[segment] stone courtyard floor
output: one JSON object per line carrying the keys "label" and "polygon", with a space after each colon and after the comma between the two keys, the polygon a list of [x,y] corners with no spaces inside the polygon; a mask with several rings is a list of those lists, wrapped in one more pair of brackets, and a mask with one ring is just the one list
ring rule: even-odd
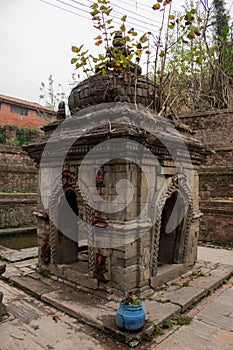
{"label": "stone courtyard floor", "polygon": [[[0,248],[0,256],[8,261],[5,274],[1,276],[0,289],[4,294],[3,301],[7,308],[8,315],[0,322],[0,350],[20,349],[24,350],[51,349],[61,350],[118,349],[129,349],[129,346],[139,350],[170,349],[189,350],[227,350],[233,349],[233,250],[218,249],[203,247],[198,247],[198,262],[191,271],[163,286],[155,292],[144,298],[143,305],[146,312],[146,325],[141,333],[132,334],[120,332],[115,325],[115,317],[119,302],[118,296],[101,292],[94,295],[84,290],[78,290],[64,281],[53,276],[49,277],[42,276],[36,269],[37,265],[37,258],[28,259],[30,254],[23,253],[27,260],[21,260],[19,253],[8,251]],[[192,322],[188,325],[179,325],[188,321]]]}

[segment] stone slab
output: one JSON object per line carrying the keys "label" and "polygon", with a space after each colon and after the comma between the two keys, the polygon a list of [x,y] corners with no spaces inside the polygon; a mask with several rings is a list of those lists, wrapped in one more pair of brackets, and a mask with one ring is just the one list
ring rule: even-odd
{"label": "stone slab", "polygon": [[175,280],[174,279],[187,271],[187,267],[183,264],[173,264],[169,265],[165,265],[161,267],[158,268],[158,272],[156,276],[150,278],[150,284],[152,288],[156,288],[169,281]]}
{"label": "stone slab", "polygon": [[20,270],[16,267],[14,265],[8,264],[6,266],[6,270],[4,274],[3,276],[2,274],[2,278],[5,279],[9,279],[13,277],[20,276],[21,274]]}
{"label": "stone slab", "polygon": [[222,329],[233,332],[233,287],[223,292],[221,296],[208,305],[205,309],[200,312],[196,317],[199,320]]}
{"label": "stone slab", "polygon": [[206,294],[206,290],[204,289],[193,287],[183,287],[175,291],[161,292],[158,301],[168,301],[172,303],[179,304],[177,305],[181,306],[181,310],[182,312],[186,310],[189,306],[201,299]]}
{"label": "stone slab", "polygon": [[12,277],[11,280],[14,283],[19,287],[25,291],[26,291],[38,297],[41,297],[42,295],[47,293],[50,292],[56,288],[52,285],[47,285],[42,282],[39,280],[35,279],[25,276],[21,276],[19,277]]}
{"label": "stone slab", "polygon": [[227,332],[218,328],[219,327],[212,326],[200,321],[194,319],[189,326],[184,326],[179,329],[170,336],[165,339],[161,344],[152,345],[151,350],[178,350],[176,349],[185,350],[232,350],[233,342],[233,336]]}
{"label": "stone slab", "polygon": [[144,300],[143,303],[144,308],[146,315],[146,319],[152,321],[155,326],[160,325],[161,325],[163,321],[171,317],[175,314],[177,314],[181,312],[181,308],[180,306],[169,303],[160,303],[154,300],[152,301],[148,300]]}
{"label": "stone slab", "polygon": [[208,289],[206,290],[213,289],[213,290],[215,289],[223,282],[223,278],[218,276],[206,276],[204,277],[199,277],[189,282],[189,286],[192,287],[194,287],[202,289]]}
{"label": "stone slab", "polygon": [[80,298],[80,292],[75,291],[67,287],[66,289],[55,291],[42,295],[41,299],[46,302],[55,307],[67,313],[72,316],[85,320],[88,324],[96,326],[99,328],[103,328],[104,324],[106,327],[106,322],[112,318],[116,318],[116,311],[110,307],[106,307],[103,305],[97,305],[93,306],[89,303],[86,303],[84,299],[81,294],[81,301]]}
{"label": "stone slab", "polygon": [[211,248],[207,247],[200,247],[199,245],[198,250],[198,260],[204,261],[208,261],[222,264],[229,265],[233,266],[233,257],[232,250],[220,249]]}
{"label": "stone slab", "polygon": [[25,297],[25,293],[14,287],[7,284],[0,280],[0,289],[3,294],[3,303],[6,304],[10,301],[24,298]]}
{"label": "stone slab", "polygon": [[14,265],[14,266],[19,268],[24,267],[34,267],[36,266],[38,262],[38,258],[31,258],[33,259],[28,259],[24,261],[15,262]]}
{"label": "stone slab", "polygon": [[[15,262],[24,260],[37,257],[38,255],[38,247],[27,248],[19,250],[15,250],[7,248],[0,246],[0,256],[1,258],[10,262]],[[4,248],[6,249],[1,249]]]}
{"label": "stone slab", "polygon": [[222,280],[229,278],[230,276],[233,272],[233,264],[232,266],[230,265],[222,265],[222,264],[220,265],[216,268],[211,270],[210,272],[211,276],[217,276],[221,278],[222,278]]}

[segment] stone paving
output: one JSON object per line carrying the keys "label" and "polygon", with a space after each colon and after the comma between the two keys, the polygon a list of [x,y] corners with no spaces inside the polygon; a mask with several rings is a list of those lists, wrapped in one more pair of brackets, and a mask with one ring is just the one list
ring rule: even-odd
{"label": "stone paving", "polygon": [[175,350],[179,349],[184,350],[233,350],[233,344],[233,278],[231,278],[229,282],[208,297],[204,299],[195,307],[187,313],[187,316],[194,318],[193,319],[190,325],[177,328],[166,332],[161,336],[157,338],[155,344],[146,349],[155,350]]}
{"label": "stone paving", "polygon": [[52,350],[60,350],[93,350],[126,349],[126,345],[120,344],[106,336],[96,332],[96,330],[86,325],[79,322],[74,318],[42,302],[20,290],[0,280],[0,289],[4,294],[4,302],[7,308],[8,316],[5,316],[3,320],[0,324],[0,350]]}
{"label": "stone paving", "polygon": [[[7,264],[6,272],[2,277],[7,281],[37,297],[40,304],[45,306],[46,304],[56,308],[59,315],[72,316],[88,325],[94,326],[98,331],[103,331],[115,337],[118,341],[127,342],[138,349],[178,349],[192,349],[205,350],[218,349],[218,341],[219,348],[229,350],[232,346],[233,306],[231,302],[233,296],[232,279],[227,282],[233,271],[233,264],[230,259],[233,255],[233,251],[228,251],[230,265],[221,264],[221,253],[224,260],[226,256],[226,251],[213,249],[203,250],[204,247],[199,247],[199,261],[191,271],[162,286],[159,290],[148,295],[143,301],[147,321],[143,331],[135,334],[126,334],[118,330],[115,324],[115,317],[119,302],[119,296],[100,292],[94,295],[84,290],[78,289],[64,281],[54,276],[46,277],[42,275],[36,270],[37,264],[37,258]],[[155,338],[144,347],[145,338],[152,337],[163,325],[166,320],[171,320],[184,311],[194,319],[189,326],[177,327],[176,325],[162,336]],[[217,293],[218,299],[212,300],[195,314],[194,310],[206,300]],[[7,307],[11,316],[19,306],[15,304],[13,308]],[[29,315],[29,322],[33,321],[34,310]],[[0,348],[2,350],[12,349],[10,347]],[[4,302],[8,307],[6,298],[4,294]],[[205,336],[201,333],[206,327]],[[214,294],[213,291],[223,285]],[[90,349],[87,347],[80,347],[80,349]],[[65,345],[64,350],[68,348]],[[201,341],[197,341],[200,337]],[[40,345],[44,349],[48,349]],[[63,349],[58,347],[54,348]]]}

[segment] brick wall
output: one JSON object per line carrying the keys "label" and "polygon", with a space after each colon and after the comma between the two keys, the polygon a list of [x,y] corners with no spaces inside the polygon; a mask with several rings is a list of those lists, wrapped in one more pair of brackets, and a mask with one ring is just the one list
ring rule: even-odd
{"label": "brick wall", "polygon": [[224,109],[226,110],[205,111],[201,113],[189,114],[190,115],[180,117],[184,123],[190,125],[192,129],[197,131],[197,138],[205,145],[216,150],[224,149],[228,148],[233,149],[233,110]]}
{"label": "brick wall", "polygon": [[26,228],[36,226],[35,218],[31,213],[36,210],[37,200],[37,194],[13,193],[0,193],[0,229],[17,228],[21,228],[25,227]]}
{"label": "brick wall", "polygon": [[13,147],[0,145],[0,229],[2,229],[35,226],[35,220],[32,213],[36,209],[37,199],[37,193],[25,193],[28,192],[35,192],[37,188],[37,170],[33,162],[26,153],[22,151],[20,147]]}
{"label": "brick wall", "polygon": [[201,209],[203,216],[200,223],[201,225],[201,239],[206,240],[214,241],[218,243],[231,243],[232,245],[233,239],[233,208],[232,201],[226,200],[220,199],[222,200],[201,200]]}
{"label": "brick wall", "polygon": [[33,162],[26,153],[27,152],[22,151],[20,147],[16,147],[6,146],[0,145],[0,192],[13,192],[11,191],[19,192],[34,192],[37,187],[37,170]]}
{"label": "brick wall", "polygon": [[208,148],[215,152],[208,158],[205,165],[201,167],[199,172],[200,176],[200,208],[203,214],[200,227],[200,239],[205,240],[214,241],[218,243],[229,243],[233,241],[233,152],[233,110],[225,110],[211,111],[203,113],[198,113],[180,117],[180,119],[198,133],[194,136],[198,139]]}
{"label": "brick wall", "polygon": [[[44,117],[43,119],[43,114],[42,112],[40,117],[40,115],[36,113],[36,110],[28,109],[28,114],[26,115],[21,115],[16,113],[12,113],[10,108],[10,104],[2,102],[1,101],[0,116],[0,124],[1,126],[8,125],[13,125],[26,128],[31,128],[35,127],[39,128],[40,126],[48,124],[49,120]],[[55,112],[54,114],[54,119],[55,117]]]}

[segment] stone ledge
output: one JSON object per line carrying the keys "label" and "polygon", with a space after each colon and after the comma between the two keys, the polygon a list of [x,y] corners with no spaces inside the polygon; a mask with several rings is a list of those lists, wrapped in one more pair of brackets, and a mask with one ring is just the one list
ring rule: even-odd
{"label": "stone ledge", "polygon": [[0,237],[13,235],[19,233],[36,233],[37,228],[34,226],[28,227],[29,226],[25,227],[21,227],[17,228],[18,227],[12,228],[6,228],[0,229]]}
{"label": "stone ledge", "polygon": [[24,193],[18,192],[10,193],[0,192],[0,204],[5,205],[12,204],[10,203],[25,204],[37,204],[37,200],[38,196],[37,193]]}

